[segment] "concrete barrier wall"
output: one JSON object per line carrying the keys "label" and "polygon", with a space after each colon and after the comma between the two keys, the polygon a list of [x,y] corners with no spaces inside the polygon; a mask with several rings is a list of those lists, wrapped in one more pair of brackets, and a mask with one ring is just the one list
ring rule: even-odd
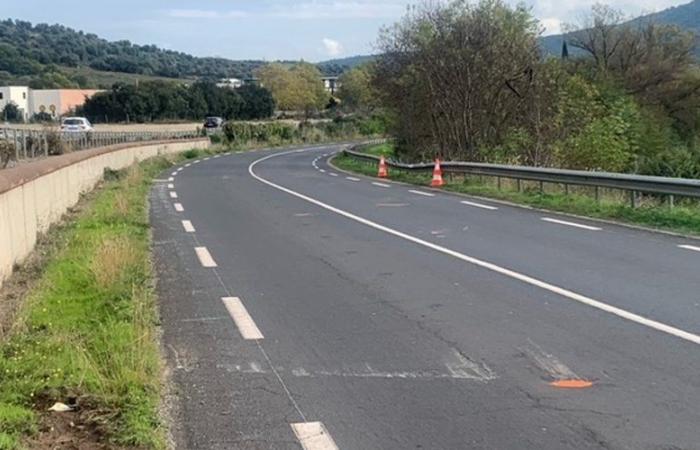
{"label": "concrete barrier wall", "polygon": [[0,286],[11,274],[15,265],[20,263],[31,253],[37,241],[37,237],[63,216],[67,210],[78,202],[80,195],[94,188],[101,179],[106,168],[117,170],[130,166],[135,162],[144,160],[158,155],[179,153],[194,148],[208,148],[210,143],[207,138],[186,141],[126,144],[83,151],[49,158],[10,169],[0,170]]}

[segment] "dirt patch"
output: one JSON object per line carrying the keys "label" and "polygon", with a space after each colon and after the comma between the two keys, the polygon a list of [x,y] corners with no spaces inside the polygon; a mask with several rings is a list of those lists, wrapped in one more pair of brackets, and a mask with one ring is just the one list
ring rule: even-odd
{"label": "dirt patch", "polygon": [[39,423],[39,431],[37,435],[25,442],[27,447],[36,450],[138,450],[133,447],[120,447],[105,441],[106,428],[112,415],[109,411],[100,411],[86,399],[68,399],[67,401],[75,410],[64,412],[54,412],[48,411],[52,404],[46,400],[40,400],[37,404],[37,409],[42,411]]}

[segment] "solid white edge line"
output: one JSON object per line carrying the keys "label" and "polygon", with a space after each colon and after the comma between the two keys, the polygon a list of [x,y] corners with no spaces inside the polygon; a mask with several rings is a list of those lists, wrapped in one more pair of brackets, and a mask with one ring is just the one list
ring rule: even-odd
{"label": "solid white edge line", "polygon": [[262,334],[245,307],[239,298],[235,297],[224,297],[222,300],[229,314],[234,321],[242,337],[246,340],[260,340],[264,338],[263,334]]}
{"label": "solid white edge line", "polygon": [[415,194],[430,197],[435,197],[435,194],[421,191],[415,190],[409,190],[409,192]]}
{"label": "solid white edge line", "polygon": [[179,203],[174,203],[174,207],[177,212],[182,212],[184,211],[184,207]]}
{"label": "solid white edge line", "polygon": [[250,164],[248,170],[250,175],[257,180],[269,186],[357,222],[383,232],[431,249],[471,264],[539,288],[619,317],[696,344],[700,345],[700,336],[683,330],[642,316],[577,293],[537,279],[491,263],[458,252],[432,243],[377,223],[327,204],[260,177],[253,170],[256,165],[266,160],[299,151],[272,154],[257,160]]}
{"label": "solid white edge line", "polygon": [[169,193],[171,198],[175,199],[178,198],[177,192],[172,191]]}
{"label": "solid white edge line", "polygon": [[700,252],[700,247],[689,245],[678,245],[679,248],[693,251]]}
{"label": "solid white edge line", "polygon": [[466,205],[475,207],[488,210],[498,210],[498,208],[493,206],[492,206],[464,200],[459,203]]}
{"label": "solid white edge line", "polygon": [[591,231],[599,231],[603,229],[601,228],[572,222],[560,220],[548,217],[544,217],[540,220],[547,222],[562,225],[574,227]]}
{"label": "solid white edge line", "polygon": [[195,247],[195,251],[198,258],[203,267],[208,268],[212,268],[217,267],[217,265],[206,247]]}
{"label": "solid white edge line", "polygon": [[193,225],[190,220],[182,220],[182,225],[186,232],[190,233],[194,233],[195,231],[195,229]]}
{"label": "solid white edge line", "polygon": [[388,184],[381,183],[377,182],[372,182],[372,186],[373,185],[384,188],[389,188],[392,187]]}
{"label": "solid white edge line", "polygon": [[322,422],[303,422],[301,423],[294,423],[290,424],[296,436],[304,450],[338,450],[337,446],[325,427]]}

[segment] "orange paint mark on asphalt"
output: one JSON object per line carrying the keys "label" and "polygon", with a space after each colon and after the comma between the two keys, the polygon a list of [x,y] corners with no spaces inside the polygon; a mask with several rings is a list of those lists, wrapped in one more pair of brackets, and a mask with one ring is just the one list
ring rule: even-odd
{"label": "orange paint mark on asphalt", "polygon": [[588,388],[593,386],[592,382],[586,380],[574,379],[566,379],[562,380],[558,380],[548,383],[552,386],[557,388],[572,389],[581,389]]}

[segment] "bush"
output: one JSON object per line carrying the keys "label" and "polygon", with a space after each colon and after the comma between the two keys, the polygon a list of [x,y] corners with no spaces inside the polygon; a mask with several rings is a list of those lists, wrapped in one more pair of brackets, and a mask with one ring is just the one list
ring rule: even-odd
{"label": "bush", "polygon": [[57,132],[52,130],[46,132],[46,140],[48,148],[48,154],[53,156],[57,155],[61,155],[67,152],[68,148],[64,141],[61,139],[61,135]]}
{"label": "bush", "polygon": [[0,141],[0,168],[6,168],[12,160],[14,162],[17,158],[16,153],[16,149],[13,143],[5,141]]}

